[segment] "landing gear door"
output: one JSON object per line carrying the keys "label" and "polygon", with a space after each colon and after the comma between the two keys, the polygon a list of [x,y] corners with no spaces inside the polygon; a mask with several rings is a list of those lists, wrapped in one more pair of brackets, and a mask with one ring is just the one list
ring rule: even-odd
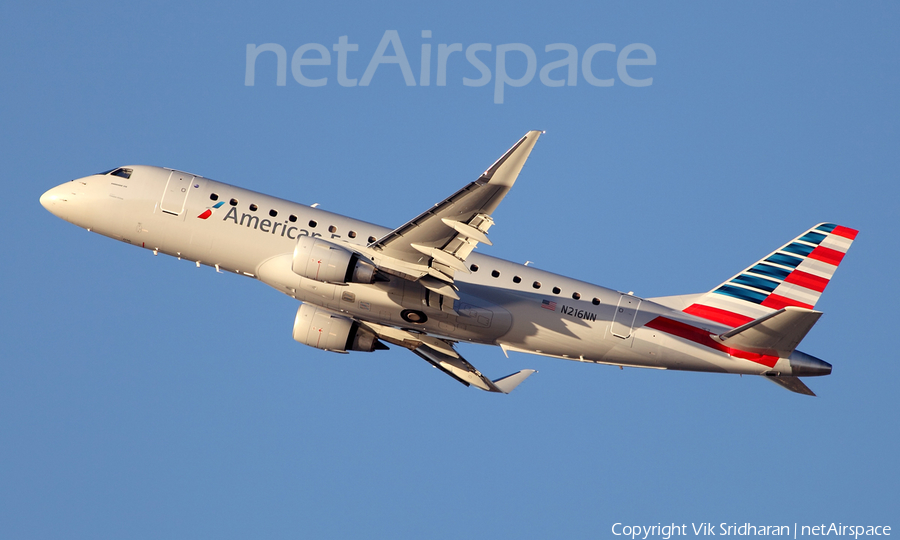
{"label": "landing gear door", "polygon": [[184,210],[185,202],[193,180],[193,175],[178,171],[171,171],[161,202],[160,207],[162,212],[174,215],[180,215]]}
{"label": "landing gear door", "polygon": [[615,336],[621,338],[628,338],[631,334],[634,323],[641,301],[641,299],[631,295],[621,294],[613,319],[611,327],[611,333]]}

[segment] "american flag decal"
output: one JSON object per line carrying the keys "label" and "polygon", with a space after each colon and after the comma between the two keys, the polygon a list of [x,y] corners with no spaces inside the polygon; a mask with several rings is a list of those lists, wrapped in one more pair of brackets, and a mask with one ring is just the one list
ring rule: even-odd
{"label": "american flag decal", "polygon": [[551,301],[547,300],[543,300],[542,303],[541,307],[548,310],[555,311],[557,306],[556,302]]}

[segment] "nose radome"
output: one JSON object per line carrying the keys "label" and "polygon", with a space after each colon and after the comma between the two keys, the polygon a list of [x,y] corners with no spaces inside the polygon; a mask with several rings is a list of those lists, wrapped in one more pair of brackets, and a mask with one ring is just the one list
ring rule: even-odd
{"label": "nose radome", "polygon": [[47,191],[41,195],[40,200],[41,205],[47,210],[58,217],[65,219],[63,215],[63,206],[66,201],[66,199],[62,197],[62,186],[57,186]]}
{"label": "nose radome", "polygon": [[55,195],[52,194],[52,189],[41,195],[40,200],[41,205],[46,209],[50,211],[50,206],[55,198]]}

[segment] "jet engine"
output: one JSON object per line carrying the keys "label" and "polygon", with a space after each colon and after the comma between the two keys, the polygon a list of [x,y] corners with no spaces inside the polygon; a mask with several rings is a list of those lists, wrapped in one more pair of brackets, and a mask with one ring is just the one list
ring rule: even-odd
{"label": "jet engine", "polygon": [[292,271],[301,276],[318,281],[332,283],[373,283],[376,279],[376,270],[374,265],[361,259],[360,255],[330,242],[308,236],[301,236],[298,240],[294,251],[292,263]]}
{"label": "jet engine", "polygon": [[368,352],[387,349],[385,345],[379,341],[373,333],[363,328],[355,321],[309,304],[303,303],[298,310],[293,327],[293,339],[303,344],[325,350],[336,352],[346,352],[351,350]]}

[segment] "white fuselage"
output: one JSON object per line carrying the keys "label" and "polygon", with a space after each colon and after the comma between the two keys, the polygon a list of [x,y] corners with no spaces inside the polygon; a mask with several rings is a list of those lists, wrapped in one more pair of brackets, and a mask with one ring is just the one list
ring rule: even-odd
{"label": "white fuselage", "polygon": [[[669,306],[531,267],[474,253],[466,261],[472,272],[456,274],[459,300],[443,298],[415,282],[397,277],[371,284],[331,284],[304,278],[291,271],[291,259],[297,237],[310,235],[360,250],[391,229],[185,173],[181,183],[170,181],[173,170],[147,166],[133,166],[130,178],[98,174],[62,184],[42,195],[41,202],[52,213],[79,226],[126,243],[257,279],[293,298],[362,320],[417,331],[451,340],[497,345],[509,350],[597,363],[667,369],[762,374],[774,370],[790,376],[791,370],[788,358],[771,365],[733,356],[710,337],[731,329],[679,311],[683,306]],[[419,310],[427,315],[427,321],[414,324],[401,317],[403,310]],[[452,309],[442,309],[440,302],[452,302]]]}

